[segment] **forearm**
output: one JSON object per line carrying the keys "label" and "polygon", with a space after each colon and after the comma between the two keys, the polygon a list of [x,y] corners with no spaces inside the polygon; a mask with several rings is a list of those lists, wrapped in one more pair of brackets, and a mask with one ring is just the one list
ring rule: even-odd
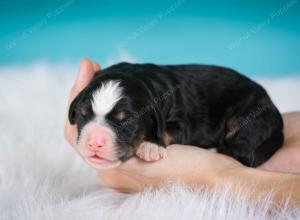
{"label": "forearm", "polygon": [[278,204],[287,200],[289,201],[290,205],[299,206],[300,204],[300,175],[284,173],[279,173],[263,171],[256,169],[243,167],[236,169],[227,171],[220,175],[219,182],[222,186],[226,186],[227,184],[231,184],[233,193],[236,192],[241,192],[249,193],[249,200],[256,201],[263,198],[271,193],[272,193],[274,203]]}

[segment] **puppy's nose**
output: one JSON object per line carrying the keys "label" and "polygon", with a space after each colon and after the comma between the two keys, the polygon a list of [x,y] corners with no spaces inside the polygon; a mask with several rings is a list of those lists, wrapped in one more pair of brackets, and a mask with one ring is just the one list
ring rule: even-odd
{"label": "puppy's nose", "polygon": [[97,150],[105,145],[105,140],[102,138],[99,138],[95,139],[90,139],[87,144],[88,144],[89,149],[92,150]]}

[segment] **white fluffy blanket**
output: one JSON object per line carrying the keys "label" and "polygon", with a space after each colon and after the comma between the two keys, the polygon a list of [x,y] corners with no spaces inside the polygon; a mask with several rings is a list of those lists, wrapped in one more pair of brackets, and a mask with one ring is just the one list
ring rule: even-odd
{"label": "white fluffy blanket", "polygon": [[[300,209],[290,209],[284,205],[275,210],[270,217],[267,210],[270,205],[269,197],[262,202],[254,204],[246,203],[246,194],[241,194],[235,198],[230,198],[226,192],[210,191],[204,188],[196,192],[181,186],[173,186],[156,191],[152,190],[132,195],[124,195],[101,187],[94,171],[85,165],[68,145],[63,137],[66,101],[69,89],[77,70],[69,66],[52,66],[44,64],[37,65],[0,68],[0,219],[34,220],[63,219],[69,220],[100,219],[216,219],[224,220],[229,219],[300,219]],[[260,80],[266,87],[281,111],[299,110],[300,78]]]}

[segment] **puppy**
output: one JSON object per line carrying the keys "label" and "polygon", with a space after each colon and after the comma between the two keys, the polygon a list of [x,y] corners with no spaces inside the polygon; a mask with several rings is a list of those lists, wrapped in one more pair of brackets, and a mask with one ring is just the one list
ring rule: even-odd
{"label": "puppy", "polygon": [[114,167],[136,155],[146,161],[156,161],[166,156],[165,148],[171,144],[182,144],[198,146],[204,148],[216,148],[218,152],[231,156],[245,165],[253,167],[260,165],[283,145],[283,121],[279,112],[264,89],[255,82],[231,69],[216,66],[202,65],[169,65],[165,66],[149,64],[137,64],[121,63],[102,70],[74,100],[70,105],[69,114],[69,120],[71,124],[77,124],[78,130],[77,149],[86,162],[97,169]]}

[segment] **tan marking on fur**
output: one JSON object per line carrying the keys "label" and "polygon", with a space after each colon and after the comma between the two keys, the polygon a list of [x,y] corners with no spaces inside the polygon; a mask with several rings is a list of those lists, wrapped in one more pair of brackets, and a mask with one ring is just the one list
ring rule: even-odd
{"label": "tan marking on fur", "polygon": [[119,120],[123,120],[125,117],[125,112],[119,112],[118,114],[117,112],[116,118]]}
{"label": "tan marking on fur", "polygon": [[236,124],[234,118],[230,118],[226,123],[226,127],[227,131],[226,132],[225,139],[229,139],[233,137],[237,130]]}
{"label": "tan marking on fur", "polygon": [[140,134],[142,135],[139,135],[135,141],[134,140],[133,148],[132,148],[127,152],[126,157],[130,158],[132,156],[136,155],[136,153],[140,145],[144,142],[144,138],[145,138],[144,134]]}
{"label": "tan marking on fur", "polygon": [[144,141],[145,137],[143,133],[142,135],[141,135],[136,139],[133,147],[135,152],[136,152],[136,151],[139,147]]}
{"label": "tan marking on fur", "polygon": [[84,116],[87,115],[88,111],[86,107],[84,106],[83,105],[80,109],[80,113]]}
{"label": "tan marking on fur", "polygon": [[163,141],[165,145],[166,146],[170,145],[173,139],[173,136],[172,138],[171,134],[166,131],[166,132],[163,133]]}

